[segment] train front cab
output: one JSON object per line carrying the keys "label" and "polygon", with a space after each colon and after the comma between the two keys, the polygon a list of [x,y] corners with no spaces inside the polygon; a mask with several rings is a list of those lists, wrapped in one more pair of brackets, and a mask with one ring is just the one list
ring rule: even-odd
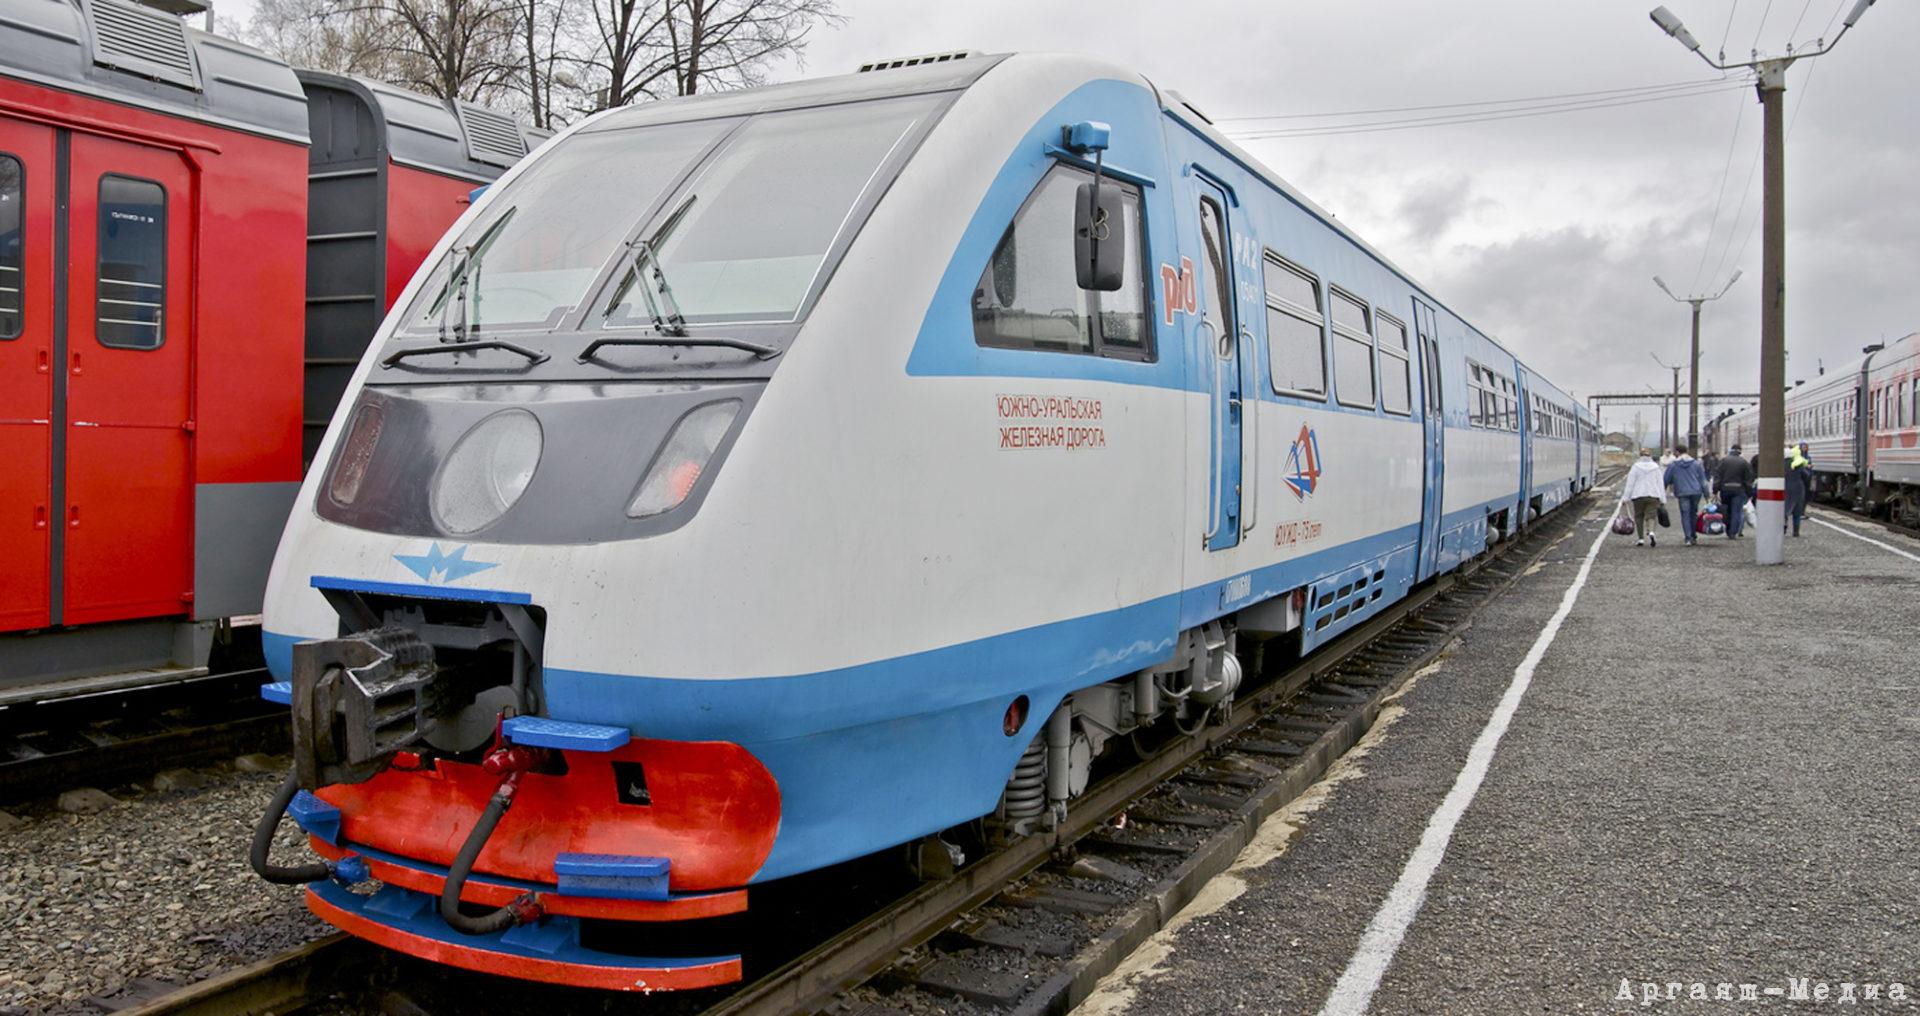
{"label": "train front cab", "polygon": [[299,252],[305,225],[298,177],[306,140],[303,106],[291,70],[254,50],[189,29],[176,17],[128,4],[71,5],[40,0],[0,1],[0,458],[8,472],[0,491],[0,692],[83,674],[195,666],[203,661],[217,619],[257,610],[272,546],[297,487]]}

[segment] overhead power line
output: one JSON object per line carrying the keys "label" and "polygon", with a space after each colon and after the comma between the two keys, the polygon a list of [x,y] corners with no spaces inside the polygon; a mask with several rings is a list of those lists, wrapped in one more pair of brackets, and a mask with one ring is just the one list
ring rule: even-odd
{"label": "overhead power line", "polygon": [[1678,89],[1685,89],[1726,81],[1728,76],[1713,78],[1590,91],[1462,102],[1338,111],[1217,117],[1215,123],[1361,116],[1475,107],[1489,107],[1563,100],[1618,96],[1631,93],[1648,93]]}
{"label": "overhead power line", "polygon": [[1237,140],[1263,140],[1343,135],[1449,126],[1544,116],[1673,100],[1726,92],[1746,87],[1742,82],[1715,80],[1702,83],[1710,87],[1615,99],[1544,104],[1478,112],[1300,127],[1226,131]]}

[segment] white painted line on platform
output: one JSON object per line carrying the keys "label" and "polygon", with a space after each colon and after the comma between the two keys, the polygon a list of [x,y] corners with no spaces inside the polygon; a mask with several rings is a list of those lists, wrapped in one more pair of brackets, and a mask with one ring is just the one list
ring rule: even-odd
{"label": "white painted line on platform", "polygon": [[1808,515],[1805,520],[1819,524],[1847,536],[1879,547],[1899,556],[1913,561],[1920,562],[1920,556],[1908,552],[1895,547],[1887,543],[1852,532],[1847,528],[1824,520],[1816,516]]}
{"label": "white painted line on platform", "polygon": [[1510,685],[1474,744],[1451,789],[1433,814],[1405,868],[1361,938],[1351,959],[1320,1012],[1322,1016],[1360,1016],[1365,1013],[1411,924],[1424,903],[1428,886],[1443,858],[1457,824],[1471,804],[1489,770],[1493,757],[1540,663],[1572,609],[1588,579],[1598,553],[1611,532],[1609,524],[1602,526],[1556,611],[1514,673]]}

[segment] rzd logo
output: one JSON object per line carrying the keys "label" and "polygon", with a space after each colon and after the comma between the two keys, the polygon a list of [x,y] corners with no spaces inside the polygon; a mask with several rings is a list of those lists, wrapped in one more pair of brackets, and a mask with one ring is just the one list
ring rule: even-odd
{"label": "rzd logo", "polygon": [[1288,460],[1289,473],[1284,480],[1300,500],[1314,493],[1321,473],[1320,459],[1315,432],[1305,424],[1291,447]]}

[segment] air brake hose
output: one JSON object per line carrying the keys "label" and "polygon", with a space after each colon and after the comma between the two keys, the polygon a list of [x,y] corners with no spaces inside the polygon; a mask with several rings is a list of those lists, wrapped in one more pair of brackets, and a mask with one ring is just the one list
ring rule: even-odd
{"label": "air brake hose", "polygon": [[496,909],[477,917],[467,916],[460,911],[461,892],[474,864],[501,818],[511,803],[518,781],[518,772],[511,772],[503,779],[464,842],[449,871],[439,901],[440,915],[453,930],[470,935],[492,934],[537,918],[541,912],[533,893],[525,894]]}
{"label": "air brake hose", "polygon": [[249,856],[250,865],[259,876],[270,883],[286,885],[301,885],[326,879],[332,876],[332,867],[325,863],[312,863],[293,866],[274,865],[269,860],[269,853],[275,833],[289,806],[300,789],[293,773],[289,772],[256,824]]}

